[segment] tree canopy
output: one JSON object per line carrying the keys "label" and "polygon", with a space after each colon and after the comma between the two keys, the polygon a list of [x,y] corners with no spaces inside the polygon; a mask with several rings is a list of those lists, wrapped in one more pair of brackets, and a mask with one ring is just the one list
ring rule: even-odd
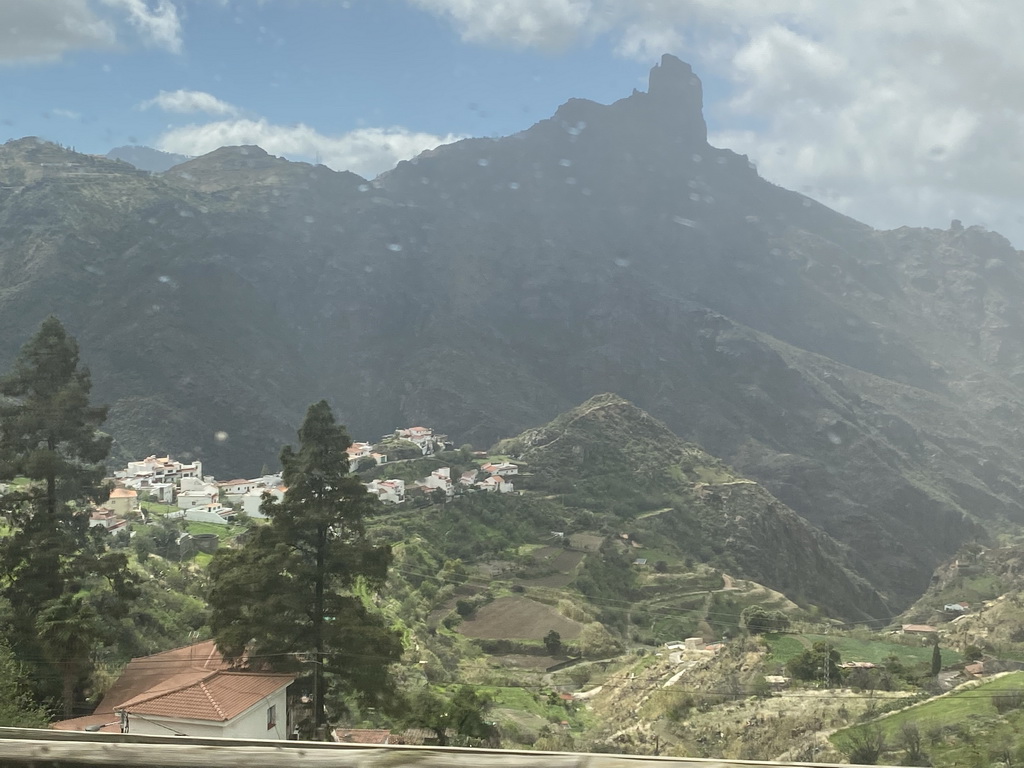
{"label": "tree canopy", "polygon": [[[108,551],[96,532],[89,529],[89,502],[102,496],[103,463],[112,440],[98,431],[108,409],[89,404],[91,381],[88,370],[80,365],[78,344],[52,315],[21,349],[11,372],[0,381],[0,480],[21,476],[29,481],[0,497],[0,507],[13,531],[0,542],[0,564],[5,575],[1,590],[10,605],[9,640],[16,655],[23,658],[43,656],[52,660],[58,675],[66,716],[70,716],[77,687],[89,667],[91,650],[103,641],[110,624],[96,621],[97,607],[102,602],[104,619],[122,618],[136,593],[125,554]],[[58,696],[44,674],[34,668],[36,695],[42,698]]]}
{"label": "tree canopy", "polygon": [[366,536],[364,520],[377,511],[379,502],[368,493],[357,477],[349,474],[346,449],[351,442],[343,426],[337,424],[325,400],[310,407],[298,434],[299,448],[285,447],[281,454],[286,491],[281,501],[266,496],[260,510],[270,519],[268,525],[257,528],[250,542],[240,550],[218,552],[210,567],[211,626],[218,646],[227,657],[247,661],[250,665],[281,669],[298,668],[304,663],[312,666],[314,731],[324,725],[326,684],[331,684],[335,701],[351,696],[370,706],[389,706],[395,695],[388,667],[402,655],[401,637],[372,606],[372,595],[383,586],[391,559],[390,547],[374,545]]}

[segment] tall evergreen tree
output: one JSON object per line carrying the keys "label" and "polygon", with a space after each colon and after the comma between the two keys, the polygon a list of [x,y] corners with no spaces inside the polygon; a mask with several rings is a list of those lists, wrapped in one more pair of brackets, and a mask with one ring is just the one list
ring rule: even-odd
{"label": "tall evergreen tree", "polygon": [[941,672],[942,666],[942,659],[938,641],[936,640],[933,646],[931,662],[931,675],[936,676]]}
{"label": "tall evergreen tree", "polygon": [[281,456],[286,493],[280,502],[266,496],[261,510],[270,519],[243,549],[218,553],[210,567],[211,625],[219,648],[229,657],[276,669],[294,667],[300,655],[313,667],[313,730],[318,733],[325,723],[326,682],[333,684],[335,697],[354,696],[367,705],[387,706],[395,695],[388,668],[403,652],[400,637],[369,604],[369,596],[384,585],[391,556],[389,547],[373,545],[366,536],[364,520],[377,509],[379,502],[369,495],[357,477],[349,474],[346,448],[352,443],[342,426],[336,424],[327,402],[322,401],[310,407],[298,434],[299,448],[284,447]]}
{"label": "tall evergreen tree", "polygon": [[[20,351],[11,373],[0,380],[0,479],[22,476],[31,481],[0,498],[0,507],[14,531],[0,543],[1,588],[11,607],[10,642],[17,656],[39,658],[41,630],[56,638],[58,615],[67,627],[76,625],[75,611],[92,616],[91,601],[104,599],[107,613],[125,613],[125,601],[135,595],[124,554],[108,552],[89,528],[85,501],[98,498],[111,438],[98,431],[106,415],[106,408],[89,405],[91,382],[89,371],[80,366],[78,345],[55,317],[50,316]],[[74,665],[65,656],[60,659],[65,712],[70,712],[75,685],[83,673],[87,651],[79,649]],[[45,679],[37,679],[37,693],[45,693]],[[72,667],[76,678],[68,682]],[[87,636],[99,641],[97,632]],[[40,623],[43,614],[51,618]]]}

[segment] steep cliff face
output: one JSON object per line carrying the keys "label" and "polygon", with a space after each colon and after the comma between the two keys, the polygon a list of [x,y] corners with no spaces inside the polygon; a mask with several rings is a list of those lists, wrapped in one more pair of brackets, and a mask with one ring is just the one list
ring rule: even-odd
{"label": "steep cliff face", "polygon": [[1016,528],[1023,522],[1020,415],[1024,412],[1024,322],[1014,297],[1024,293],[1020,256],[1003,238],[976,228],[879,232],[760,178],[745,157],[707,145],[699,81],[686,64],[667,56],[651,74],[650,88],[609,105],[571,99],[550,118],[508,138],[467,140],[426,153],[373,180],[269,156],[257,147],[224,148],[156,175],[26,138],[0,147],[0,325],[0,366],[6,363],[47,313],[57,312],[80,339],[100,397],[113,405],[109,424],[122,456],[163,450],[202,457],[215,474],[245,474],[273,461],[309,402],[327,396],[356,439],[371,439],[404,423],[430,423],[462,442],[484,444],[542,422],[599,392],[616,391],[755,480],[791,508],[848,547],[851,566],[898,605],[922,591],[935,564],[982,529]]}

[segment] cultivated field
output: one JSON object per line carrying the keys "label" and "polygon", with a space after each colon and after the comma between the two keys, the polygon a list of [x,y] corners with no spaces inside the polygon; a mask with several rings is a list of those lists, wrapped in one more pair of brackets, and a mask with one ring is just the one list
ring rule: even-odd
{"label": "cultivated field", "polygon": [[462,622],[457,630],[467,637],[483,639],[526,639],[539,641],[552,629],[558,632],[563,640],[574,640],[582,630],[582,625],[563,616],[553,607],[519,596],[501,597],[478,609],[473,617]]}

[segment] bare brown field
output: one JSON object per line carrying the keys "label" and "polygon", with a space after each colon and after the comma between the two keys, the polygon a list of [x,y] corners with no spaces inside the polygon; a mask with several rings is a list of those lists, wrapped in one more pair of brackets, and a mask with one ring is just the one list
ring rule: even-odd
{"label": "bare brown field", "polygon": [[575,577],[574,571],[585,556],[584,552],[551,547],[547,547],[534,553],[533,553],[538,563],[537,570],[546,570],[555,569],[557,573],[519,580],[523,585],[556,588],[564,587],[571,583]]}
{"label": "bare brown field", "polygon": [[467,637],[483,639],[526,639],[539,641],[552,629],[558,632],[563,640],[574,640],[582,630],[582,625],[563,616],[553,607],[519,596],[501,597],[478,609],[473,618],[462,621],[457,630]]}

